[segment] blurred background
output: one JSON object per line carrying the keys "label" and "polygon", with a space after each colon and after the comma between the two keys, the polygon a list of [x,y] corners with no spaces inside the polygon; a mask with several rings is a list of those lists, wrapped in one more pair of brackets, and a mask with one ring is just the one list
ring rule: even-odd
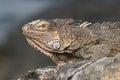
{"label": "blurred background", "polygon": [[51,66],[55,65],[52,60],[48,57],[35,50],[30,46],[27,43],[24,36],[22,34],[21,27],[25,24],[34,20],[41,18],[45,19],[62,18],[67,18],[80,19],[80,20],[92,22],[92,23],[97,22],[111,21],[112,22],[116,21],[120,21],[120,0],[0,0],[0,80],[14,80],[19,77],[20,77],[25,74],[28,70],[32,70],[34,69],[43,67],[47,66]]}

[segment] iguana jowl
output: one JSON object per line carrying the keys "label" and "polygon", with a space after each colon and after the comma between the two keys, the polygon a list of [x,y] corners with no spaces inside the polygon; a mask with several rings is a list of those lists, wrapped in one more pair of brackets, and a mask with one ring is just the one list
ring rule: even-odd
{"label": "iguana jowl", "polygon": [[113,56],[119,52],[120,50],[120,23],[118,22],[111,23],[109,22],[103,22],[102,24],[98,23],[90,24],[92,23],[84,22],[77,21],[79,22],[77,22],[72,19],[54,19],[50,20],[38,20],[31,22],[27,24],[22,27],[23,33],[25,35],[28,42],[31,45],[42,52],[48,56],[50,56],[54,62],[55,61],[59,66],[61,66],[66,63],[74,63],[83,60],[88,59],[97,60],[104,57],[109,56]]}

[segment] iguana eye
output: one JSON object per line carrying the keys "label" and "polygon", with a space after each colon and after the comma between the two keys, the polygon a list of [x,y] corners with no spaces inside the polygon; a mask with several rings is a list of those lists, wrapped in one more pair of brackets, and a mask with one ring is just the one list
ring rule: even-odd
{"label": "iguana eye", "polygon": [[48,29],[49,27],[49,22],[43,21],[39,22],[36,26],[37,26],[39,30],[44,31]]}

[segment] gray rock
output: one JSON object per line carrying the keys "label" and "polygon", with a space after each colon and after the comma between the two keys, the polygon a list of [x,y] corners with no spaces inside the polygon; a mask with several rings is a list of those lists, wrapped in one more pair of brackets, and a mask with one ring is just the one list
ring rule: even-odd
{"label": "gray rock", "polygon": [[31,71],[29,71],[26,75],[21,78],[17,79],[18,80],[120,80],[120,53],[114,57],[105,57],[97,61],[93,61],[87,60],[77,63],[73,64],[68,64],[63,66],[61,70],[58,73],[57,70],[54,68],[56,67],[50,67],[42,68]]}

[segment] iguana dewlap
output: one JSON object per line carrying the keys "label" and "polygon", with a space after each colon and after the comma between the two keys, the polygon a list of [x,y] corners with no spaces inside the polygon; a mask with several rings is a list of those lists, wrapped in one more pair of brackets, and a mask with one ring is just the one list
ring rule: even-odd
{"label": "iguana dewlap", "polygon": [[43,53],[48,56],[50,56],[54,62],[60,66],[65,64],[68,63],[74,63],[79,61],[88,59],[97,60],[104,57],[109,56],[113,56],[119,52],[120,52],[120,23],[118,22],[111,23],[109,22],[105,22],[101,24],[100,23],[96,23],[92,24],[87,22],[83,22],[77,21],[77,22],[72,19],[53,19],[51,20],[38,20],[31,22],[27,24],[22,27],[23,33],[25,36],[29,44],[31,45],[38,50],[39,50]]}

